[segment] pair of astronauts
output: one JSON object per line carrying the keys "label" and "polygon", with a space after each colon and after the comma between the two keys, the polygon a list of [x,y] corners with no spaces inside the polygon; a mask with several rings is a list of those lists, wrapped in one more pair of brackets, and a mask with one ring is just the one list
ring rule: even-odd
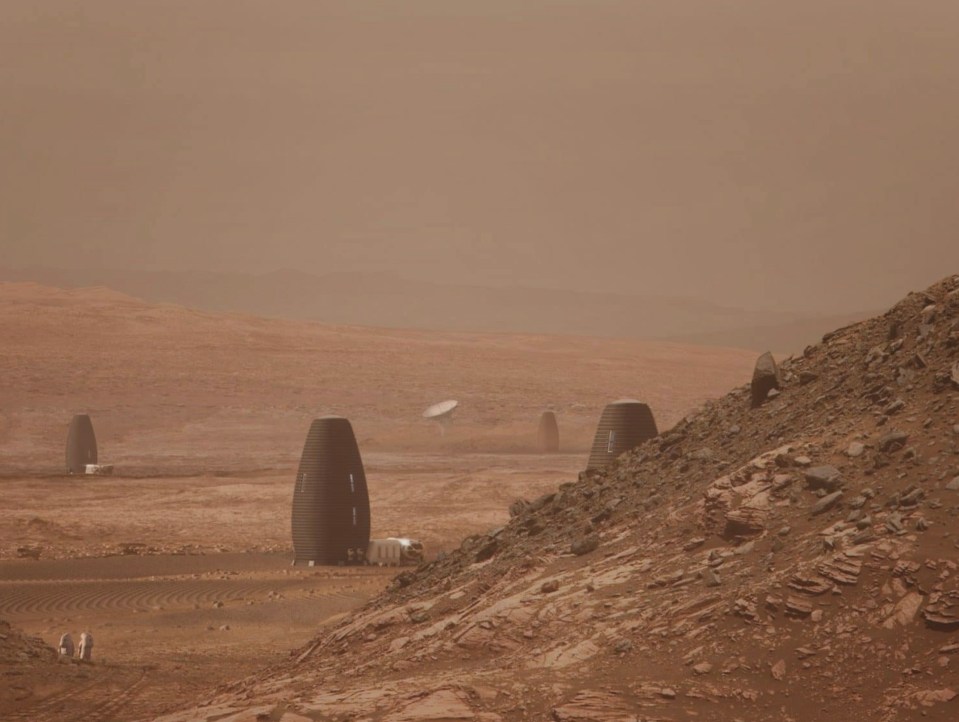
{"label": "pair of astronauts", "polygon": [[63,634],[60,639],[58,649],[60,656],[70,658],[75,656],[81,660],[88,661],[92,661],[93,637],[88,631],[84,631],[80,636],[79,646],[75,647],[72,636],[68,632]]}

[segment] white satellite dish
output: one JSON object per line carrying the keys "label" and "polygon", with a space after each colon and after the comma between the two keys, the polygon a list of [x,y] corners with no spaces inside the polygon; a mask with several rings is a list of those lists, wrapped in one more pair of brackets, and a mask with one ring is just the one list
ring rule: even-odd
{"label": "white satellite dish", "polygon": [[453,413],[458,404],[458,400],[448,400],[434,404],[427,409],[422,413],[423,418],[434,421],[440,426],[441,434],[445,434],[447,427],[451,425],[453,417]]}

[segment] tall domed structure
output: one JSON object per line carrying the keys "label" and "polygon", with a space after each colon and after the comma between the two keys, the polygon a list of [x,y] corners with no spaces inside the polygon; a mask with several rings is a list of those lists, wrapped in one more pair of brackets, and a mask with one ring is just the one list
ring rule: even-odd
{"label": "tall domed structure", "polygon": [[539,450],[544,453],[557,453],[559,450],[559,433],[557,420],[555,412],[547,410],[542,413],[539,421],[538,432],[538,442]]}
{"label": "tall domed structure", "polygon": [[71,474],[78,473],[85,473],[87,464],[96,464],[98,460],[98,452],[96,438],[90,417],[85,414],[78,414],[72,418],[69,428],[66,449],[66,462],[67,472]]}
{"label": "tall domed structure", "polygon": [[587,470],[602,469],[622,454],[634,448],[643,442],[657,436],[658,432],[653,415],[648,405],[632,399],[624,399],[608,404],[604,409],[597,428],[587,466]]}
{"label": "tall domed structure", "polygon": [[327,416],[313,421],[308,434],[297,473],[292,504],[292,535],[294,550],[294,564],[325,565],[359,563],[364,561],[370,538],[370,504],[365,473],[352,426],[345,417]]}

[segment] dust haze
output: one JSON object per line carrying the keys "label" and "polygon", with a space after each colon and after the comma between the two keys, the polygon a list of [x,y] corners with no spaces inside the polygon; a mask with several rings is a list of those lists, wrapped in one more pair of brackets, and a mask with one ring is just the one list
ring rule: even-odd
{"label": "dust haze", "polygon": [[0,123],[0,240],[4,266],[29,267],[244,271],[388,271],[414,280],[687,297],[742,308],[831,314],[879,310],[959,261],[954,174],[959,158],[957,6],[949,0],[769,3],[558,1],[503,2],[284,2],[267,8],[257,2],[11,2],[4,2],[0,27]]}

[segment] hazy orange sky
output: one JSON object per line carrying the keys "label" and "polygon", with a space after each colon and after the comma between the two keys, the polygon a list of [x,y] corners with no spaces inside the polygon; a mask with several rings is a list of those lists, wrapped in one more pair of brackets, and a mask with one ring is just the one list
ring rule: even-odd
{"label": "hazy orange sky", "polygon": [[242,2],[238,0],[4,0],[0,5],[0,264],[234,270],[391,270],[413,278],[692,296],[722,303],[811,311],[878,308],[959,268],[959,4],[953,0],[806,0],[788,3],[759,0],[427,0]]}

